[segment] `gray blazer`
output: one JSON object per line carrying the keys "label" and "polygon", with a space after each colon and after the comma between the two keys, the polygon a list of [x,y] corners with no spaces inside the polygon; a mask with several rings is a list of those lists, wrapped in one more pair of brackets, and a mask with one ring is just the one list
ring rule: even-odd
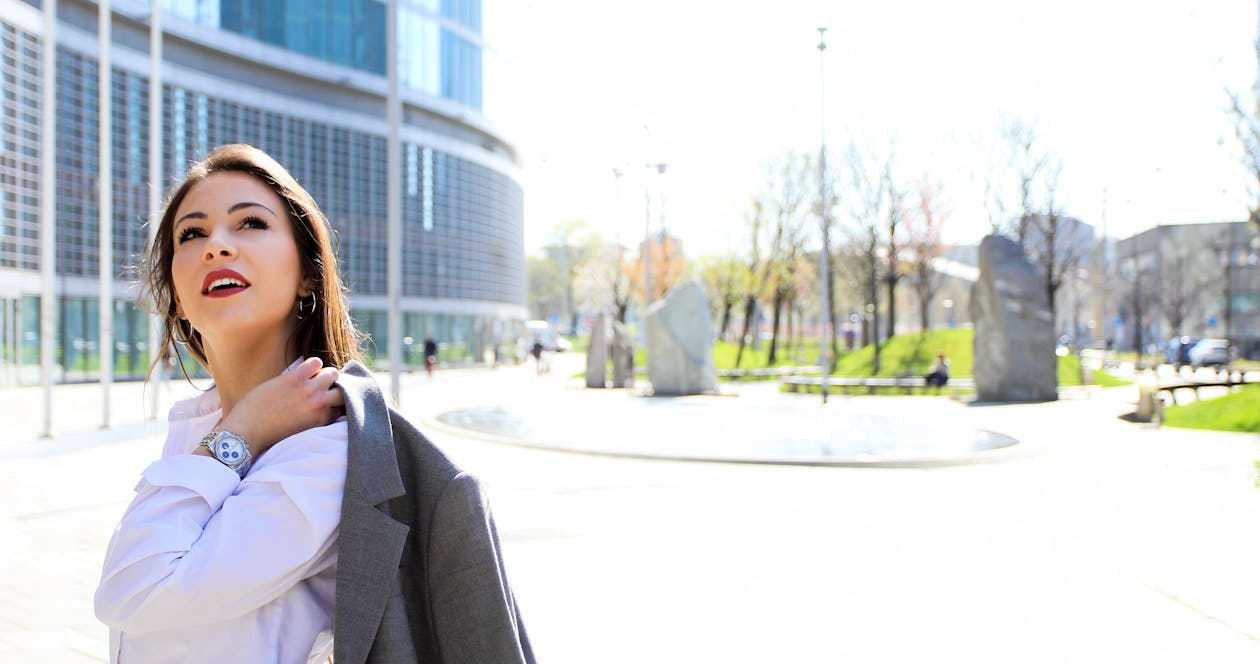
{"label": "gray blazer", "polygon": [[399,413],[387,405],[376,379],[360,364],[352,361],[342,370],[338,385],[344,393],[348,428],[348,464],[338,543],[339,551],[334,619],[334,660],[336,664],[453,663],[482,664],[512,663],[533,664],[534,656],[505,573],[497,532],[485,497],[475,479],[456,466]]}

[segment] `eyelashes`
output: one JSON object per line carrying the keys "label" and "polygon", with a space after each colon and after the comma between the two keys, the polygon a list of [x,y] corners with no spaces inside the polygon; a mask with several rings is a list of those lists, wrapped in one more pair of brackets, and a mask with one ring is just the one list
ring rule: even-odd
{"label": "eyelashes", "polygon": [[202,234],[202,230],[194,226],[186,226],[179,234],[176,241],[181,244]]}
{"label": "eyelashes", "polygon": [[269,224],[264,220],[256,216],[250,216],[242,219],[241,227],[259,229],[265,229],[269,228]]}
{"label": "eyelashes", "polygon": [[[182,244],[190,240],[206,236],[205,231],[201,227],[189,224],[178,235],[176,239],[178,244]],[[267,230],[270,226],[266,220],[256,216],[247,216],[241,220],[239,227],[244,229]]]}

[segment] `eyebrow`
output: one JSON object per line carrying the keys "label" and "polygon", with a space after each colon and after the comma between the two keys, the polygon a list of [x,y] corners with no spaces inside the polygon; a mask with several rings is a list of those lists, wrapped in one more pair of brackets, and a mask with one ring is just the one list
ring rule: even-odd
{"label": "eyebrow", "polygon": [[[226,213],[231,214],[241,209],[252,207],[259,207],[270,212],[274,217],[276,213],[268,207],[260,203],[249,201],[243,201],[232,205]],[[194,211],[186,214],[179,218],[175,223],[175,227],[186,220],[190,219],[206,219],[207,215],[204,212]]]}

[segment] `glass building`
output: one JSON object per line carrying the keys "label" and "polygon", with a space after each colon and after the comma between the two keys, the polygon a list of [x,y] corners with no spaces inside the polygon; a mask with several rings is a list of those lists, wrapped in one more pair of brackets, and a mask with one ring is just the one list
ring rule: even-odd
{"label": "glass building", "polygon": [[[385,5],[380,0],[162,0],[162,186],[166,191],[188,167],[217,145],[240,142],[259,146],[277,158],[310,190],[333,223],[354,317],[371,338],[368,355],[386,358],[387,164]],[[526,313],[522,191],[515,148],[495,132],[483,114],[483,44],[480,0],[402,0],[398,24],[402,94],[403,339],[404,363],[419,365],[425,336],[435,336],[445,362],[477,362],[496,344],[509,344]],[[110,83],[103,92],[98,79],[97,4],[84,0],[59,0],[56,42],[56,359],[59,381],[96,380],[98,363],[98,173],[110,167],[113,187],[114,365],[117,377],[142,377],[147,369],[147,315],[136,308],[135,270],[147,242],[149,209],[149,5],[135,0],[114,0]],[[42,16],[39,0],[0,0],[0,385],[35,384],[39,381],[41,152]],[[98,164],[98,101],[104,92],[112,99],[112,164]]]}

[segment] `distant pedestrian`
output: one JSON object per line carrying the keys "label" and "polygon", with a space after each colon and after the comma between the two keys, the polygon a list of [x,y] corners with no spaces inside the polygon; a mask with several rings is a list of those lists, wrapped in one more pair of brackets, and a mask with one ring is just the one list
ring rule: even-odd
{"label": "distant pedestrian", "polygon": [[536,373],[541,374],[545,372],[543,357],[544,348],[541,339],[535,336],[531,347],[531,351],[536,363]]}
{"label": "distant pedestrian", "polygon": [[943,353],[938,353],[936,360],[933,365],[930,372],[925,377],[925,385],[928,387],[934,387],[938,391],[945,386],[949,379],[950,362],[946,358]]}
{"label": "distant pedestrian", "polygon": [[428,335],[424,343],[425,366],[428,377],[432,379],[434,367],[437,361],[438,346],[432,335]]}

